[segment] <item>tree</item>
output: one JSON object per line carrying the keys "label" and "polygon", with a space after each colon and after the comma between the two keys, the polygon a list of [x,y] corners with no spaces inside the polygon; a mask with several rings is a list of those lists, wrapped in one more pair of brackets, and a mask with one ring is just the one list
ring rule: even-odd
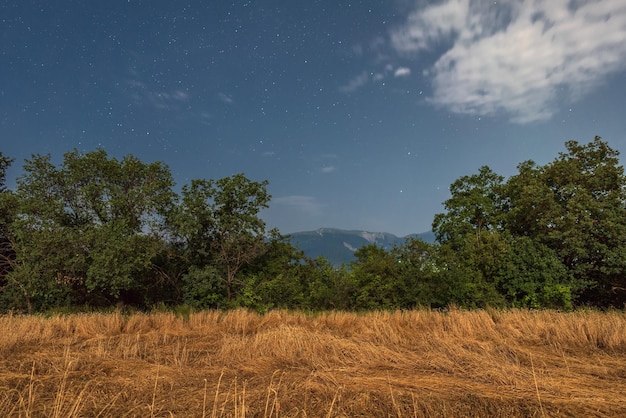
{"label": "tree", "polygon": [[240,274],[244,281],[244,285],[240,293],[237,305],[263,312],[273,308],[292,309],[310,308],[308,304],[307,296],[309,289],[309,279],[313,276],[310,260],[305,257],[304,253],[296,248],[284,236],[277,236],[267,241],[264,253],[255,259],[241,270]]}
{"label": "tree", "polygon": [[439,280],[440,265],[439,256],[439,246],[425,242],[417,238],[407,238],[403,244],[393,248],[390,252],[396,261],[397,279],[401,284],[400,308],[414,308],[419,306],[430,307],[445,307],[449,302],[445,297],[442,284]]}
{"label": "tree", "polygon": [[433,222],[433,231],[439,244],[440,257],[439,262],[441,267],[437,275],[439,283],[446,282],[447,300],[460,306],[477,307],[502,304],[503,300],[496,290],[496,279],[495,272],[498,256],[502,246],[501,232],[503,231],[502,217],[506,204],[506,192],[503,188],[503,177],[495,173],[488,166],[482,166],[477,174],[461,177],[450,186],[451,197],[443,203],[447,212],[436,215]]}
{"label": "tree", "polygon": [[6,287],[6,276],[13,268],[15,257],[15,253],[11,243],[10,230],[10,226],[13,221],[15,213],[15,197],[13,193],[6,189],[6,172],[14,160],[4,156],[0,151],[0,291]]}
{"label": "tree", "polygon": [[14,161],[14,159],[7,157],[6,158],[0,150],[0,192],[5,192],[6,190],[6,172],[7,170]]}
{"label": "tree", "polygon": [[483,289],[478,293],[468,292],[493,303],[498,302],[490,295],[493,288],[498,289],[512,305],[568,307],[580,293],[582,302],[604,305],[623,306],[626,300],[626,184],[623,169],[618,163],[618,153],[597,136],[590,144],[581,145],[575,141],[565,142],[567,152],[562,153],[552,162],[542,167],[528,160],[518,165],[518,173],[503,183],[503,178],[495,174],[487,167],[482,167],[477,175],[462,177],[451,186],[451,198],[445,202],[446,213],[436,215],[432,226],[442,250],[450,249],[450,264],[462,269],[471,280],[466,282],[466,289]]}
{"label": "tree", "polygon": [[562,153],[552,162],[540,168],[530,161],[519,166],[520,173],[508,181],[510,211],[507,216],[507,226],[514,234],[527,236],[553,250],[561,262],[580,286],[584,302],[603,305],[623,306],[626,301],[626,184],[623,168],[617,159],[619,153],[597,136],[592,142],[582,145],[575,141],[565,142],[567,152]]}
{"label": "tree", "polygon": [[216,260],[225,272],[228,300],[232,300],[232,293],[238,271],[265,251],[268,235],[265,230],[265,224],[258,215],[260,210],[268,207],[268,203],[271,197],[266,190],[268,181],[256,182],[247,179],[242,173],[229,177],[216,180],[217,192],[214,198],[214,233],[212,245],[218,256]]}
{"label": "tree", "polygon": [[480,238],[483,233],[501,229],[500,216],[503,203],[502,188],[503,177],[494,173],[488,166],[482,166],[477,174],[469,176],[464,176],[454,182],[450,187],[451,198],[444,203],[446,213],[436,215],[433,222],[433,231],[439,243],[448,243],[455,246],[460,245],[468,234],[472,234],[475,238],[475,243],[480,244]]}
{"label": "tree", "polygon": [[[230,302],[244,283],[236,278],[241,269],[266,251],[268,241],[277,231],[266,231],[265,224],[259,216],[260,209],[267,208],[270,197],[266,189],[268,181],[257,182],[247,179],[243,173],[216,180],[193,180],[190,185],[183,185],[181,202],[168,221],[182,253],[196,269],[217,268],[217,275],[221,278],[226,300]],[[214,290],[219,291],[218,285]]]}
{"label": "tree", "polygon": [[356,308],[368,310],[375,309],[400,309],[401,301],[407,290],[402,282],[398,280],[398,263],[393,254],[374,244],[370,244],[359,248],[355,253],[356,261],[351,263],[351,271],[355,278],[358,288],[358,293],[356,299]]}
{"label": "tree", "polygon": [[310,269],[308,300],[309,299],[308,305],[313,309],[320,310],[350,310],[355,309],[358,290],[358,285],[353,272],[347,270],[344,264],[338,268],[334,267],[328,260],[321,256],[306,264]]}
{"label": "tree", "polygon": [[508,305],[515,307],[538,308],[543,307],[569,309],[573,307],[574,296],[582,285],[573,279],[554,251],[546,246],[525,236],[518,237],[509,237],[498,259],[496,270],[498,290],[506,299]]}
{"label": "tree", "polygon": [[169,170],[162,162],[147,164],[130,155],[120,160],[109,158],[104,149],[82,154],[75,150],[65,154],[61,166],[55,167],[49,155],[35,155],[24,164],[24,174],[19,179],[16,193],[18,198],[17,216],[11,227],[16,253],[16,269],[8,276],[36,309],[71,303],[111,304],[119,300],[138,303],[131,294],[141,295],[141,287],[136,278],[146,276],[152,267],[151,261],[163,248],[160,235],[165,214],[169,211],[175,196],[171,190],[173,183]]}
{"label": "tree", "polygon": [[6,172],[14,160],[4,156],[0,151],[0,244],[4,254],[5,247],[8,242],[8,226],[12,221],[12,217],[14,204],[14,200],[11,192],[6,189]]}

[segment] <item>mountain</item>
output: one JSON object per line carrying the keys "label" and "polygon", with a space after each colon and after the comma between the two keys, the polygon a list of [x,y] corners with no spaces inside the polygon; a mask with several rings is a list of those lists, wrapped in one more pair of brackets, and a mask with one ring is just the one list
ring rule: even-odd
{"label": "mountain", "polygon": [[434,242],[434,236],[432,232],[427,232],[419,234],[412,234],[405,237],[398,237],[390,233],[349,230],[344,230],[332,228],[321,228],[314,231],[307,231],[292,233],[289,237],[291,243],[298,248],[304,251],[305,255],[311,258],[316,258],[321,255],[327,259],[333,265],[338,266],[344,263],[348,263],[355,260],[354,253],[358,248],[367,245],[374,244],[388,250],[397,245],[401,245],[407,238],[418,238],[430,243]]}

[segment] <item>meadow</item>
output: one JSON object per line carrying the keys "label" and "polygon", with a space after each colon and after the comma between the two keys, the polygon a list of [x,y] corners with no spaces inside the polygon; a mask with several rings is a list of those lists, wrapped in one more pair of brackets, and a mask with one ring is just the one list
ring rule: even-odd
{"label": "meadow", "polygon": [[626,416],[626,312],[570,311],[486,310],[468,311],[453,309],[444,312],[424,310],[362,313],[329,312],[316,314],[288,311],[272,311],[264,315],[242,310],[223,312],[213,311],[178,314],[165,312],[124,314],[120,312],[45,316],[0,316],[0,417],[402,417],[593,417]]}

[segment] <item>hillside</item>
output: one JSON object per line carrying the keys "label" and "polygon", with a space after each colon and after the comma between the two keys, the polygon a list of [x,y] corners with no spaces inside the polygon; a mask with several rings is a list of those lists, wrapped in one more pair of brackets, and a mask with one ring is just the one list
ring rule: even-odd
{"label": "hillside", "polygon": [[291,243],[302,250],[309,258],[316,258],[322,256],[329,260],[333,265],[338,266],[355,260],[354,254],[357,249],[366,245],[374,244],[388,250],[397,245],[401,245],[407,238],[412,237],[419,238],[427,242],[434,242],[434,236],[432,232],[427,232],[419,234],[414,234],[404,237],[398,237],[390,233],[378,232],[372,232],[356,230],[346,230],[331,228],[321,228],[314,231],[306,231],[294,233],[290,235],[290,239]]}

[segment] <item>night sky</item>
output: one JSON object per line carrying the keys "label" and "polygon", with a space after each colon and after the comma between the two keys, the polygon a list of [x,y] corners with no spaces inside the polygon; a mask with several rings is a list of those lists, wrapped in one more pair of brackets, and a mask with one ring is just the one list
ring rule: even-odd
{"label": "night sky", "polygon": [[262,215],[268,225],[285,233],[329,227],[393,233],[400,236],[430,230],[434,214],[442,211],[449,185],[460,176],[474,174],[482,164],[507,177],[515,173],[517,164],[529,158],[542,165],[554,159],[570,138],[586,144],[598,135],[626,156],[626,1],[622,0],[471,0],[319,1],[269,0],[263,1],[65,0],[0,1],[0,151],[17,160],[9,173],[9,187],[13,187],[23,162],[32,154],[52,154],[55,163],[74,148],[87,152],[100,147],[117,159],[131,153],[146,162],[162,160],[169,166],[179,187],[194,178],[215,179],[241,172],[255,181],[268,180],[272,201]]}

